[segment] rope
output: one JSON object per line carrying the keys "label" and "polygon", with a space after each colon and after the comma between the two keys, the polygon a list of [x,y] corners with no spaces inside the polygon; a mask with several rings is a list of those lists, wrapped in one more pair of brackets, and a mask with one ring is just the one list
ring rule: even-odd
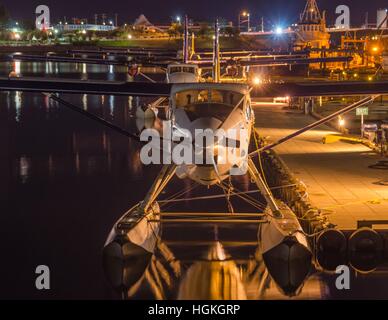
{"label": "rope", "polygon": [[[162,200],[158,201],[158,203],[167,203],[171,202],[172,203],[181,202],[203,200],[207,200],[223,198],[226,195],[222,194],[218,194],[216,195],[206,196],[202,196],[187,198],[182,199]],[[235,196],[245,194],[250,194],[259,193],[259,190],[250,190],[252,191],[238,192],[232,193],[231,196]],[[291,184],[289,185],[280,186],[269,188],[273,190],[276,189],[291,187],[296,186],[296,184]]]}
{"label": "rope", "polygon": [[[260,152],[258,155],[258,161],[260,169],[265,185],[269,188],[269,186],[267,182],[265,173],[264,172],[262,162],[262,157]],[[259,149],[259,145],[258,136],[257,138],[258,133],[256,129],[254,127],[253,129],[253,133],[256,149]]]}
{"label": "rope", "polygon": [[[266,206],[266,204],[261,202],[254,198],[248,195],[249,191],[248,192],[244,192],[238,189],[239,188],[233,188],[238,192],[240,196],[244,196],[248,199],[249,199],[254,202],[263,207],[264,209]],[[256,190],[254,191],[258,192],[260,191]]]}
{"label": "rope", "polygon": [[[265,206],[261,203],[257,201],[258,200],[252,198],[248,196],[244,193],[237,189],[236,189],[239,193],[240,194],[237,194],[233,191],[231,192],[235,195],[239,197],[256,208],[260,210],[266,209],[265,208]],[[225,188],[226,187],[222,184],[217,185],[221,187],[221,188]]]}
{"label": "rope", "polygon": [[[261,211],[264,209],[261,206],[250,200],[245,198],[241,193],[239,196],[238,194],[238,197],[245,201],[249,204]],[[223,188],[223,186],[221,185],[218,186],[221,188]]]}
{"label": "rope", "polygon": [[179,199],[179,198],[184,196],[187,193],[193,190],[199,186],[196,183],[188,188],[181,191],[179,191],[172,195],[171,197],[164,200],[157,201],[162,204],[162,207],[164,207],[170,203],[184,201],[188,201],[188,198]]}

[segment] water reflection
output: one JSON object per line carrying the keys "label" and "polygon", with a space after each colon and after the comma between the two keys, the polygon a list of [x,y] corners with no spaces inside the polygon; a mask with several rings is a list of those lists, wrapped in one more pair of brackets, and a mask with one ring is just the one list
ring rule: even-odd
{"label": "water reflection", "polygon": [[[69,78],[86,80],[90,79],[101,80],[130,81],[134,80],[128,73],[128,68],[125,66],[101,65],[90,65],[83,63],[75,63],[49,62],[9,61],[11,62],[4,62],[0,64],[0,74],[8,76],[11,71],[18,76],[51,77]],[[164,75],[160,75],[161,79]]]}
{"label": "water reflection", "polygon": [[[8,121],[8,127],[18,133],[14,138],[13,147],[25,151],[16,157],[17,165],[17,174],[19,181],[27,181],[30,166],[39,168],[37,172],[41,175],[46,171],[47,175],[53,178],[64,173],[64,169],[56,170],[65,166],[67,171],[71,168],[61,158],[64,152],[73,157],[73,173],[78,174],[94,175],[100,172],[111,172],[113,167],[120,168],[125,164],[126,170],[136,178],[140,176],[142,167],[136,142],[117,135],[111,131],[108,133],[88,120],[81,118],[65,109],[59,107],[57,103],[52,101],[46,96],[38,94],[31,94],[18,91],[14,92],[0,92],[0,99],[4,108],[4,121]],[[102,96],[81,95],[77,97],[69,95],[66,99],[85,109],[104,117],[136,133],[136,123],[129,104],[132,100],[125,97],[119,97],[109,96],[107,100]],[[44,164],[34,153],[47,152],[46,159],[51,158],[47,168],[43,170]],[[120,154],[125,154],[126,160],[123,162]],[[121,153],[113,153],[113,149],[119,149]],[[46,147],[48,151],[43,151]]]}
{"label": "water reflection", "polygon": [[88,109],[88,96],[87,94],[83,94],[82,97],[82,107],[86,112]]}
{"label": "water reflection", "polygon": [[14,94],[14,101],[16,113],[15,120],[17,122],[21,121],[20,120],[21,113],[22,101],[22,93],[20,92],[9,93],[11,94]]}
{"label": "water reflection", "polygon": [[193,263],[187,270],[180,283],[177,296],[178,299],[187,300],[197,300],[201,299],[212,300],[247,300],[247,294],[242,277],[242,273],[239,269],[235,261],[227,259],[227,253],[220,242],[216,242],[211,245],[203,258],[204,260]]}
{"label": "water reflection", "polygon": [[29,159],[27,157],[23,156],[19,158],[19,175],[22,183],[26,183],[30,173],[30,168],[31,164]]}
{"label": "water reflection", "polygon": [[113,118],[114,116],[114,107],[115,103],[114,105],[115,98],[114,97],[116,96],[110,95],[109,98],[109,103],[110,113],[110,117]]}
{"label": "water reflection", "polygon": [[[105,247],[104,252],[104,269],[110,284],[119,292],[121,297],[125,299],[134,299],[145,298],[149,299],[210,300],[241,300],[282,299],[294,297],[301,299],[307,298],[312,299],[320,299],[325,297],[327,289],[323,282],[316,276],[308,277],[303,286],[299,287],[297,292],[290,295],[284,295],[285,289],[278,286],[272,279],[265,264],[259,249],[257,247],[253,256],[249,256],[244,259],[233,257],[221,243],[216,241],[208,245],[196,258],[188,260],[181,260],[176,257],[176,251],[185,250],[177,246],[169,247],[168,242],[160,241],[152,254],[138,246],[136,250],[132,250],[131,255],[126,257],[124,261],[117,259],[108,261]],[[128,250],[120,250],[124,252],[129,253]]]}
{"label": "water reflection", "polygon": [[[226,241],[217,240],[221,234],[223,238],[230,228],[223,224],[215,226],[210,223],[199,226],[193,235],[192,225],[186,223],[169,226],[168,222],[156,222],[154,217],[160,210],[159,206],[148,216],[138,215],[135,208],[127,212],[114,226],[103,249],[103,263],[106,276],[111,286],[119,292],[122,298],[172,299],[193,300],[230,300],[265,299],[269,288],[280,296],[289,298],[302,295],[304,284],[311,274],[311,255],[305,255],[296,244],[288,239],[272,247],[272,251],[266,251],[267,259],[263,255],[263,247],[257,237],[258,233],[257,223],[245,227],[233,225],[233,236]],[[250,234],[250,244],[240,238],[241,234]],[[313,297],[311,291],[307,289],[309,296],[313,298],[322,298],[323,293],[319,292]],[[209,240],[205,241],[206,228],[213,231],[208,234]],[[173,240],[176,233],[182,235],[177,240]],[[293,248],[290,252],[284,246]],[[184,237],[179,229],[185,232]],[[267,243],[272,239],[265,239]],[[163,228],[163,233],[158,232]],[[304,266],[308,267],[306,272]]]}
{"label": "water reflection", "polygon": [[[386,285],[387,270],[379,259],[381,265],[375,266],[375,247],[370,247],[373,241],[365,241],[366,238],[373,239],[371,233],[365,234],[365,230],[357,233],[363,240],[356,245],[358,249],[349,258],[362,263],[356,267],[352,261],[346,261],[345,265],[353,266],[350,275],[351,291],[338,290],[335,285],[338,275],[329,270],[317,270],[313,268],[306,274],[296,266],[280,259],[274,264],[266,262],[259,242],[257,245],[244,243],[239,237],[221,241],[188,241],[183,237],[177,241],[171,241],[171,229],[166,228],[159,239],[156,233],[152,235],[155,247],[146,247],[141,243],[134,244],[129,237],[121,235],[116,238],[110,237],[103,252],[105,273],[109,282],[117,291],[122,299],[140,299],[229,300],[304,299],[329,299],[385,297],[388,292]],[[120,252],[121,256],[116,255],[114,260],[107,252],[108,247],[116,247],[116,252]],[[187,232],[192,227],[176,225],[173,230],[181,235],[180,228]],[[375,272],[367,276],[365,273],[366,267]],[[378,291],[370,291],[373,287],[378,287]],[[241,235],[242,230],[234,230]],[[296,283],[295,286],[290,287],[290,283]],[[286,267],[293,269],[287,272]],[[334,252],[329,250],[329,255]]]}

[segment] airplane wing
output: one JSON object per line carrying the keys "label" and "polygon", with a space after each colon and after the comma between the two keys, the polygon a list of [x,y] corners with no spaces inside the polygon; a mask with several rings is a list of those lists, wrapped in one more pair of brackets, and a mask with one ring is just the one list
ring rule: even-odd
{"label": "airplane wing", "polygon": [[143,59],[134,59],[130,61],[120,60],[116,60],[96,58],[70,57],[66,56],[46,55],[32,55],[20,54],[16,54],[11,56],[11,60],[18,61],[44,62],[49,62],[72,63],[82,63],[89,64],[106,65],[129,66],[129,67],[134,65],[146,67],[156,67],[167,68],[169,61],[150,61]]}
{"label": "airplane wing", "polygon": [[315,82],[293,83],[278,83],[264,84],[256,86],[252,89],[251,95],[255,97],[266,97],[270,98],[275,97],[308,97],[331,96],[359,96],[363,95],[388,94],[388,81],[370,82],[342,81],[344,82],[336,81],[328,81],[326,82]]}
{"label": "airplane wing", "polygon": [[[16,78],[0,77],[0,90],[9,91],[45,92],[58,93],[89,94],[112,95],[123,95],[168,97],[172,88],[173,84],[163,83],[135,82],[101,81],[65,79],[25,77],[21,78]],[[286,83],[278,83],[262,84],[254,87],[251,92],[252,97],[272,98],[275,97],[306,97],[329,96],[353,96],[384,94],[388,94],[388,81],[372,82],[340,81],[328,81],[326,82]]]}
{"label": "airplane wing", "polygon": [[320,63],[325,63],[342,62],[347,63],[353,60],[353,57],[349,56],[342,57],[335,57],[313,58],[305,58],[295,57],[289,58],[285,57],[279,58],[273,58],[267,59],[269,58],[255,59],[237,60],[237,65],[248,66],[275,65],[281,64],[286,65],[296,65]]}
{"label": "airplane wing", "polygon": [[13,60],[17,61],[21,61],[44,62],[53,62],[76,63],[98,64],[105,65],[118,65],[127,66],[131,64],[131,62],[127,61],[110,60],[106,59],[84,58],[71,57],[59,56],[54,56],[50,55],[46,56],[34,55],[16,54],[12,56]]}
{"label": "airplane wing", "polygon": [[[285,57],[276,57],[270,58],[266,57],[258,58],[231,59],[221,59],[221,65],[224,66],[232,65],[245,66],[275,66],[298,65],[305,65],[317,63],[328,63],[339,62],[348,63],[352,61],[353,57],[349,56],[339,57],[310,58],[308,58],[298,56],[292,57]],[[193,60],[189,62],[197,64],[202,68],[213,67],[213,60]]]}
{"label": "airplane wing", "polygon": [[49,79],[45,78],[36,78],[32,77],[14,78],[0,77],[0,90],[7,91],[45,92],[56,93],[89,94],[107,95],[142,96],[147,96],[168,97],[171,90],[171,84],[163,83],[139,82],[96,81],[86,80],[57,79],[53,78]]}

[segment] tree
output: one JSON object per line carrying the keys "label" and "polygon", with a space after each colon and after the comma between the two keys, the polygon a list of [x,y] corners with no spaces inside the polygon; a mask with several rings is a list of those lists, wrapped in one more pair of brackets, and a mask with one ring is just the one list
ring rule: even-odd
{"label": "tree", "polygon": [[2,28],[2,29],[6,28],[9,22],[9,14],[7,10],[4,5],[0,4],[0,28]]}
{"label": "tree", "polygon": [[212,32],[212,31],[208,24],[202,24],[201,23],[200,28],[197,34],[200,37],[205,38],[210,36]]}
{"label": "tree", "polygon": [[23,30],[27,31],[31,31],[35,29],[35,21],[31,19],[24,19],[20,22],[20,26]]}
{"label": "tree", "polygon": [[227,26],[221,29],[221,33],[222,33],[227,36],[230,37],[234,37],[239,35],[240,31],[238,28],[236,28],[229,26]]}
{"label": "tree", "polygon": [[182,25],[177,23],[173,23],[170,27],[167,32],[170,38],[173,37],[177,37],[182,35],[183,33],[183,29]]}

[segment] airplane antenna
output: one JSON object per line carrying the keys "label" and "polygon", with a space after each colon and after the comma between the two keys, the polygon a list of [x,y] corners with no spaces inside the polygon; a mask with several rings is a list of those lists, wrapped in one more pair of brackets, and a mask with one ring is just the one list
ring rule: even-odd
{"label": "airplane antenna", "polygon": [[188,41],[189,41],[188,36],[189,38],[188,31],[188,17],[186,14],[185,16],[184,31],[183,48],[183,63],[185,63],[185,65],[188,61]]}
{"label": "airplane antenna", "polygon": [[194,32],[192,32],[191,37],[191,43],[190,54],[190,58],[192,58],[194,56],[195,52],[195,37]]}
{"label": "airplane antenna", "polygon": [[213,58],[213,76],[214,82],[219,82],[220,80],[220,55],[219,36],[219,32],[218,19],[216,19],[215,24],[215,34],[214,39]]}

